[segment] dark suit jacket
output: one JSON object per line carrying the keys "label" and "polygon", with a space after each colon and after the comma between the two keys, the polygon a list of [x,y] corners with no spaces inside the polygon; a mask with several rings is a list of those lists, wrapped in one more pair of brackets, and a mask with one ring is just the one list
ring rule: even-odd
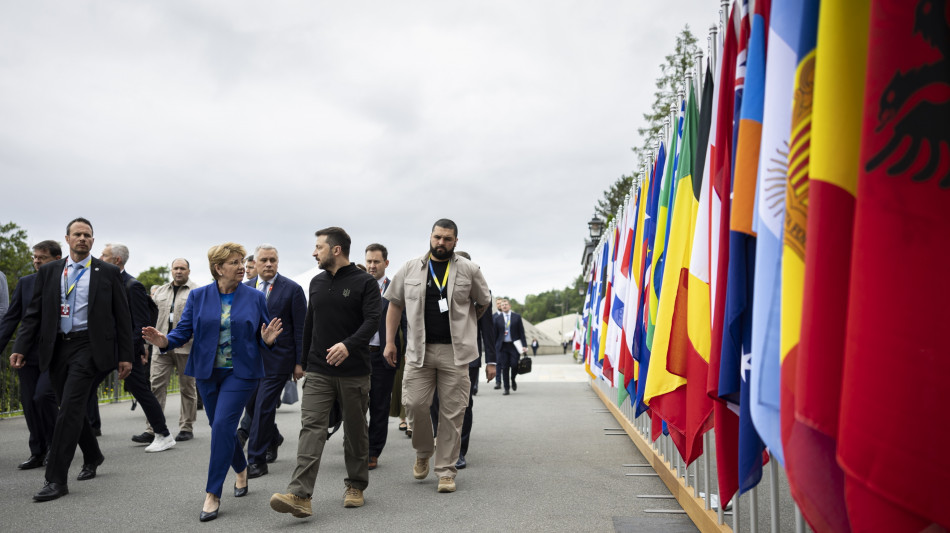
{"label": "dark suit jacket", "polygon": [[[398,368],[400,360],[405,354],[406,345],[407,317],[404,309],[400,320],[399,329],[396,335],[396,341],[397,355],[395,368]],[[386,318],[390,301],[381,297],[381,312],[378,329],[381,351],[370,356],[383,358],[383,352],[386,342]],[[383,294],[388,290],[391,280],[387,277],[384,282]]]}
{"label": "dark suit jacket", "polygon": [[132,330],[132,338],[135,357],[141,356],[146,353],[144,340],[142,336],[142,328],[155,325],[151,323],[151,317],[148,302],[149,297],[142,283],[123,270],[121,273],[123,283],[127,288],[127,294],[129,306],[131,314]]}
{"label": "dark suit jacket", "polygon": [[481,353],[484,349],[485,355],[485,364],[496,363],[496,339],[493,321],[493,313],[486,312],[478,319],[477,330],[478,335],[477,339],[480,356],[469,364],[470,367],[481,367]]}
{"label": "dark suit jacket", "polygon": [[[167,335],[169,343],[164,351],[178,347],[194,336],[192,347],[185,369],[185,374],[200,379],[208,379],[213,371],[220,333],[221,311],[221,302],[216,281],[189,292],[182,315],[176,327]],[[261,292],[239,283],[234,294],[231,310],[231,342],[233,371],[236,377],[244,379],[258,379],[264,376],[264,368],[260,348],[266,348],[260,334],[262,325],[270,322],[264,296]]]}
{"label": "dark suit jacket", "polygon": [[[25,315],[32,298],[36,273],[19,278],[15,288],[10,305],[6,313],[0,321],[0,353],[6,347],[13,335],[20,321]],[[35,346],[31,346],[25,356],[27,365],[38,366],[38,353]]]}
{"label": "dark suit jacket", "polygon": [[[520,340],[523,347],[527,347],[524,328],[522,319],[520,315],[512,311],[511,313],[509,329],[512,340]],[[495,344],[496,352],[500,352],[504,341],[505,333],[505,319],[503,313],[494,314]]]}
{"label": "dark suit jacket", "polygon": [[[265,295],[267,309],[271,318],[281,318],[283,330],[272,348],[260,347],[266,376],[292,375],[295,365],[301,364],[303,337],[307,306],[305,295],[301,286],[285,276],[277,275],[272,286],[269,296]],[[250,287],[255,288],[259,277],[255,277],[244,284]]]}
{"label": "dark suit jacket", "polygon": [[[97,369],[103,373],[116,367],[116,357],[121,362],[131,362],[133,357],[131,317],[123,281],[117,267],[92,257],[89,275],[88,329],[92,357]],[[23,318],[13,352],[25,354],[33,347],[37,349],[40,370],[45,371],[49,369],[53,357],[57,334],[59,330],[62,273],[66,263],[66,258],[46,263],[36,274],[32,300]]]}

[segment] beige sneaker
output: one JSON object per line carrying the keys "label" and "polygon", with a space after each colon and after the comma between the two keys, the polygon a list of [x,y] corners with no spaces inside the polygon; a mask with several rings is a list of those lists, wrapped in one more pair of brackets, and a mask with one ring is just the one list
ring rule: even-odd
{"label": "beige sneaker", "polygon": [[356,507],[360,507],[364,505],[363,491],[351,486],[347,486],[345,492],[344,503],[344,507],[349,508]]}
{"label": "beige sneaker", "polygon": [[445,476],[439,478],[438,491],[440,493],[448,493],[456,491],[456,484],[454,478]]}
{"label": "beige sneaker", "polygon": [[301,498],[293,494],[282,494],[274,493],[270,500],[270,505],[273,510],[282,513],[289,513],[298,518],[305,518],[312,515],[311,498]]}
{"label": "beige sneaker", "polygon": [[420,480],[426,478],[429,473],[429,458],[417,458],[413,468],[413,472],[414,478]]}

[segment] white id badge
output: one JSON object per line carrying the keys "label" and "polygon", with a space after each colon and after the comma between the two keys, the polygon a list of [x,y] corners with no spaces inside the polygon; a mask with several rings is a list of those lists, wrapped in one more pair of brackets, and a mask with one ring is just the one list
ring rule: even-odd
{"label": "white id badge", "polygon": [[446,299],[444,298],[443,298],[439,300],[439,306],[440,312],[444,313],[448,311],[448,304]]}

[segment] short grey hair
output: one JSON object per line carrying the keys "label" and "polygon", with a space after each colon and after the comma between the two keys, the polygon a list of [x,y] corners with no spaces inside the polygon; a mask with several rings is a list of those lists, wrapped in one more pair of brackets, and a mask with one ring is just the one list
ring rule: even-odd
{"label": "short grey hair", "polygon": [[127,246],[121,243],[110,243],[106,245],[111,248],[112,255],[119,258],[123,266],[127,264],[129,257],[129,250]]}
{"label": "short grey hair", "polygon": [[259,255],[260,251],[263,250],[273,250],[278,256],[279,258],[279,254],[277,251],[276,247],[270,244],[266,243],[257,246],[255,250],[255,255]]}

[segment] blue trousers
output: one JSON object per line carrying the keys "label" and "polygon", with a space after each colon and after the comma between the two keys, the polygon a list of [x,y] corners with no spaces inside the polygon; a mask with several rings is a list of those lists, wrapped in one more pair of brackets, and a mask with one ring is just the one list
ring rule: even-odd
{"label": "blue trousers", "polygon": [[196,384],[204,403],[204,407],[212,429],[211,448],[206,492],[214,494],[220,498],[229,465],[237,473],[245,470],[248,464],[236,435],[238,422],[248,398],[258,385],[259,379],[242,379],[234,376],[233,369],[215,368],[209,379],[197,379]]}

